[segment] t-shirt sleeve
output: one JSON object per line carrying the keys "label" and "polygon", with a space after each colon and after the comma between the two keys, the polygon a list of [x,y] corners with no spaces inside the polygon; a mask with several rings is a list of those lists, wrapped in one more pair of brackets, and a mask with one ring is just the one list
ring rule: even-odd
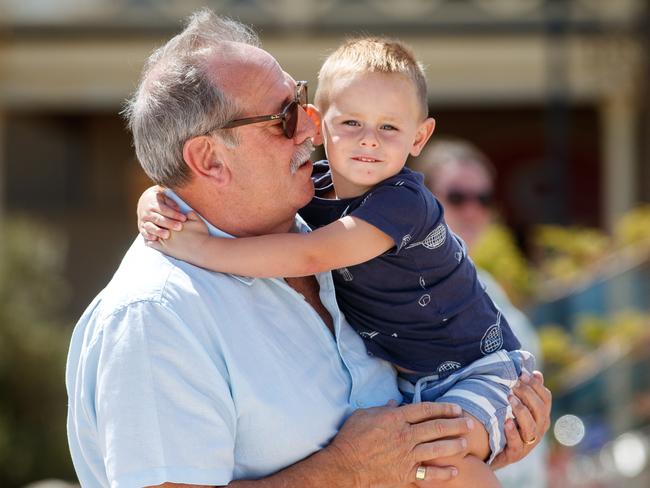
{"label": "t-shirt sleeve", "polygon": [[152,486],[167,482],[207,485],[227,485],[233,477],[236,414],[229,389],[225,364],[214,357],[173,311],[158,303],[143,302],[130,305],[110,318],[104,329],[99,362],[95,403],[99,441],[103,449],[107,473],[112,487]]}
{"label": "t-shirt sleeve", "polygon": [[395,244],[397,253],[405,245],[414,240],[418,239],[424,231],[430,227],[432,223],[441,218],[441,212],[438,202],[430,195],[424,195],[426,190],[411,182],[399,180],[389,183],[385,183],[370,192],[356,209],[352,210],[349,215],[359,218],[373,225],[392,238]]}

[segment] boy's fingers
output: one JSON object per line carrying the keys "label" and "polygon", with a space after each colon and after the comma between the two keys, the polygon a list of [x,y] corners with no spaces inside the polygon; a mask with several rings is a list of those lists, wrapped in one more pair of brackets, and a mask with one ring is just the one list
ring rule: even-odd
{"label": "boy's fingers", "polygon": [[[159,238],[164,239],[168,239],[171,234],[169,230],[162,228],[151,222],[143,222],[141,225],[141,233],[145,239],[150,240],[156,240]],[[156,239],[151,239],[146,236],[154,236]]]}
{"label": "boy's fingers", "polygon": [[178,204],[172,199],[166,195],[167,194],[162,193],[162,197],[165,204],[174,210],[179,211],[180,213],[180,208]]}
{"label": "boy's fingers", "polygon": [[161,213],[167,217],[183,222],[186,220],[186,216],[180,211],[180,207],[173,200],[166,196],[162,194],[162,201],[160,207]]}
{"label": "boy's fingers", "polygon": [[146,244],[148,244],[150,243],[158,240],[158,237],[150,234],[145,231],[141,229],[141,231],[140,232],[144,239]]}
{"label": "boy's fingers", "polygon": [[182,230],[182,223],[177,220],[169,218],[161,214],[153,214],[148,222],[154,224],[160,228],[178,231]]}

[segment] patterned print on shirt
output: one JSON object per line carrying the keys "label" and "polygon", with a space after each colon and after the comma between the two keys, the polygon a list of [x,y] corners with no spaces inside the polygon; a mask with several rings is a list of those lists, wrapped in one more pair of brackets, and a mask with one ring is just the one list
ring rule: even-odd
{"label": "patterned print on shirt", "polygon": [[407,244],[411,241],[412,237],[410,234],[406,234],[401,240],[400,244],[398,248],[398,252]]}
{"label": "patterned print on shirt", "polygon": [[445,361],[439,365],[436,371],[437,374],[441,374],[453,371],[461,368],[461,364],[459,362],[453,361]]}
{"label": "patterned print on shirt", "polygon": [[428,294],[424,294],[419,298],[418,303],[421,307],[425,307],[426,306],[430,303],[431,299],[431,296]]}
{"label": "patterned print on shirt", "polygon": [[353,281],[354,278],[351,272],[346,268],[339,268],[341,269],[336,269],[336,272],[340,274],[344,281],[349,282]]}
{"label": "patterned print on shirt", "polygon": [[424,240],[411,244],[406,248],[409,249],[421,245],[428,249],[436,249],[442,246],[446,240],[447,232],[445,224],[439,224],[436,228],[429,233]]}
{"label": "patterned print on shirt", "polygon": [[503,337],[502,330],[500,326],[501,316],[500,311],[497,315],[496,323],[489,327],[483,337],[480,344],[480,348],[483,355],[488,355],[501,349],[503,345]]}
{"label": "patterned print on shirt", "polygon": [[367,339],[372,339],[378,335],[379,335],[379,332],[375,331],[369,332],[364,331],[359,333],[360,336]]}

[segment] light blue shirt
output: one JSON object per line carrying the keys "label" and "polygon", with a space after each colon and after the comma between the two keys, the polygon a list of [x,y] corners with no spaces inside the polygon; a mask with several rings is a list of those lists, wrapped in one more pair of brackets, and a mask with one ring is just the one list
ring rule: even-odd
{"label": "light blue shirt", "polygon": [[[166,256],[150,248],[138,236],[112,280],[87,309],[74,329],[67,363],[66,382],[69,397],[68,436],[73,462],[82,487],[138,487],[169,482],[226,486],[231,480],[265,477],[304,458],[327,445],[348,416],[357,408],[383,405],[390,399],[401,401],[392,367],[388,363],[369,357],[359,336],[351,329],[337,307],[330,273],[317,275],[321,301],[333,317],[335,338],[312,307],[282,279],[253,279],[208,271]],[[304,223],[296,221],[300,231],[306,231]],[[212,234],[224,234],[211,226]]]}

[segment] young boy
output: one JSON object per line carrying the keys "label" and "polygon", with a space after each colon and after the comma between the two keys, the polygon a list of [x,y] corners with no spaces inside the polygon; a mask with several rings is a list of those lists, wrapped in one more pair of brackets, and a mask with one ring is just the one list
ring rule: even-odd
{"label": "young boy", "polygon": [[[350,323],[365,340],[368,352],[392,362],[400,373],[401,386],[408,401],[444,401],[458,404],[481,425],[468,438],[469,455],[465,457],[456,483],[465,486],[474,481],[480,486],[500,486],[485,461],[490,462],[505,446],[504,422],[511,413],[507,398],[520,373],[533,370],[533,357],[520,346],[502,315],[484,291],[462,241],[448,230],[441,205],[423,185],[422,176],[404,167],[408,155],[418,155],[434,130],[435,121],[428,117],[426,81],[422,67],[402,43],[383,39],[365,38],[347,42],[328,57],[320,71],[316,102],[322,116],[321,130],[314,143],[324,144],[328,160],[314,165],[315,198],[300,214],[315,231],[308,234],[285,234],[233,239],[209,237],[204,223],[195,215],[190,213],[183,229],[162,245],[156,241],[149,244],[163,252],[215,271],[258,277],[292,277],[333,270],[338,303]],[[166,208],[158,225],[168,225]],[[156,198],[152,192],[144,198]]]}

